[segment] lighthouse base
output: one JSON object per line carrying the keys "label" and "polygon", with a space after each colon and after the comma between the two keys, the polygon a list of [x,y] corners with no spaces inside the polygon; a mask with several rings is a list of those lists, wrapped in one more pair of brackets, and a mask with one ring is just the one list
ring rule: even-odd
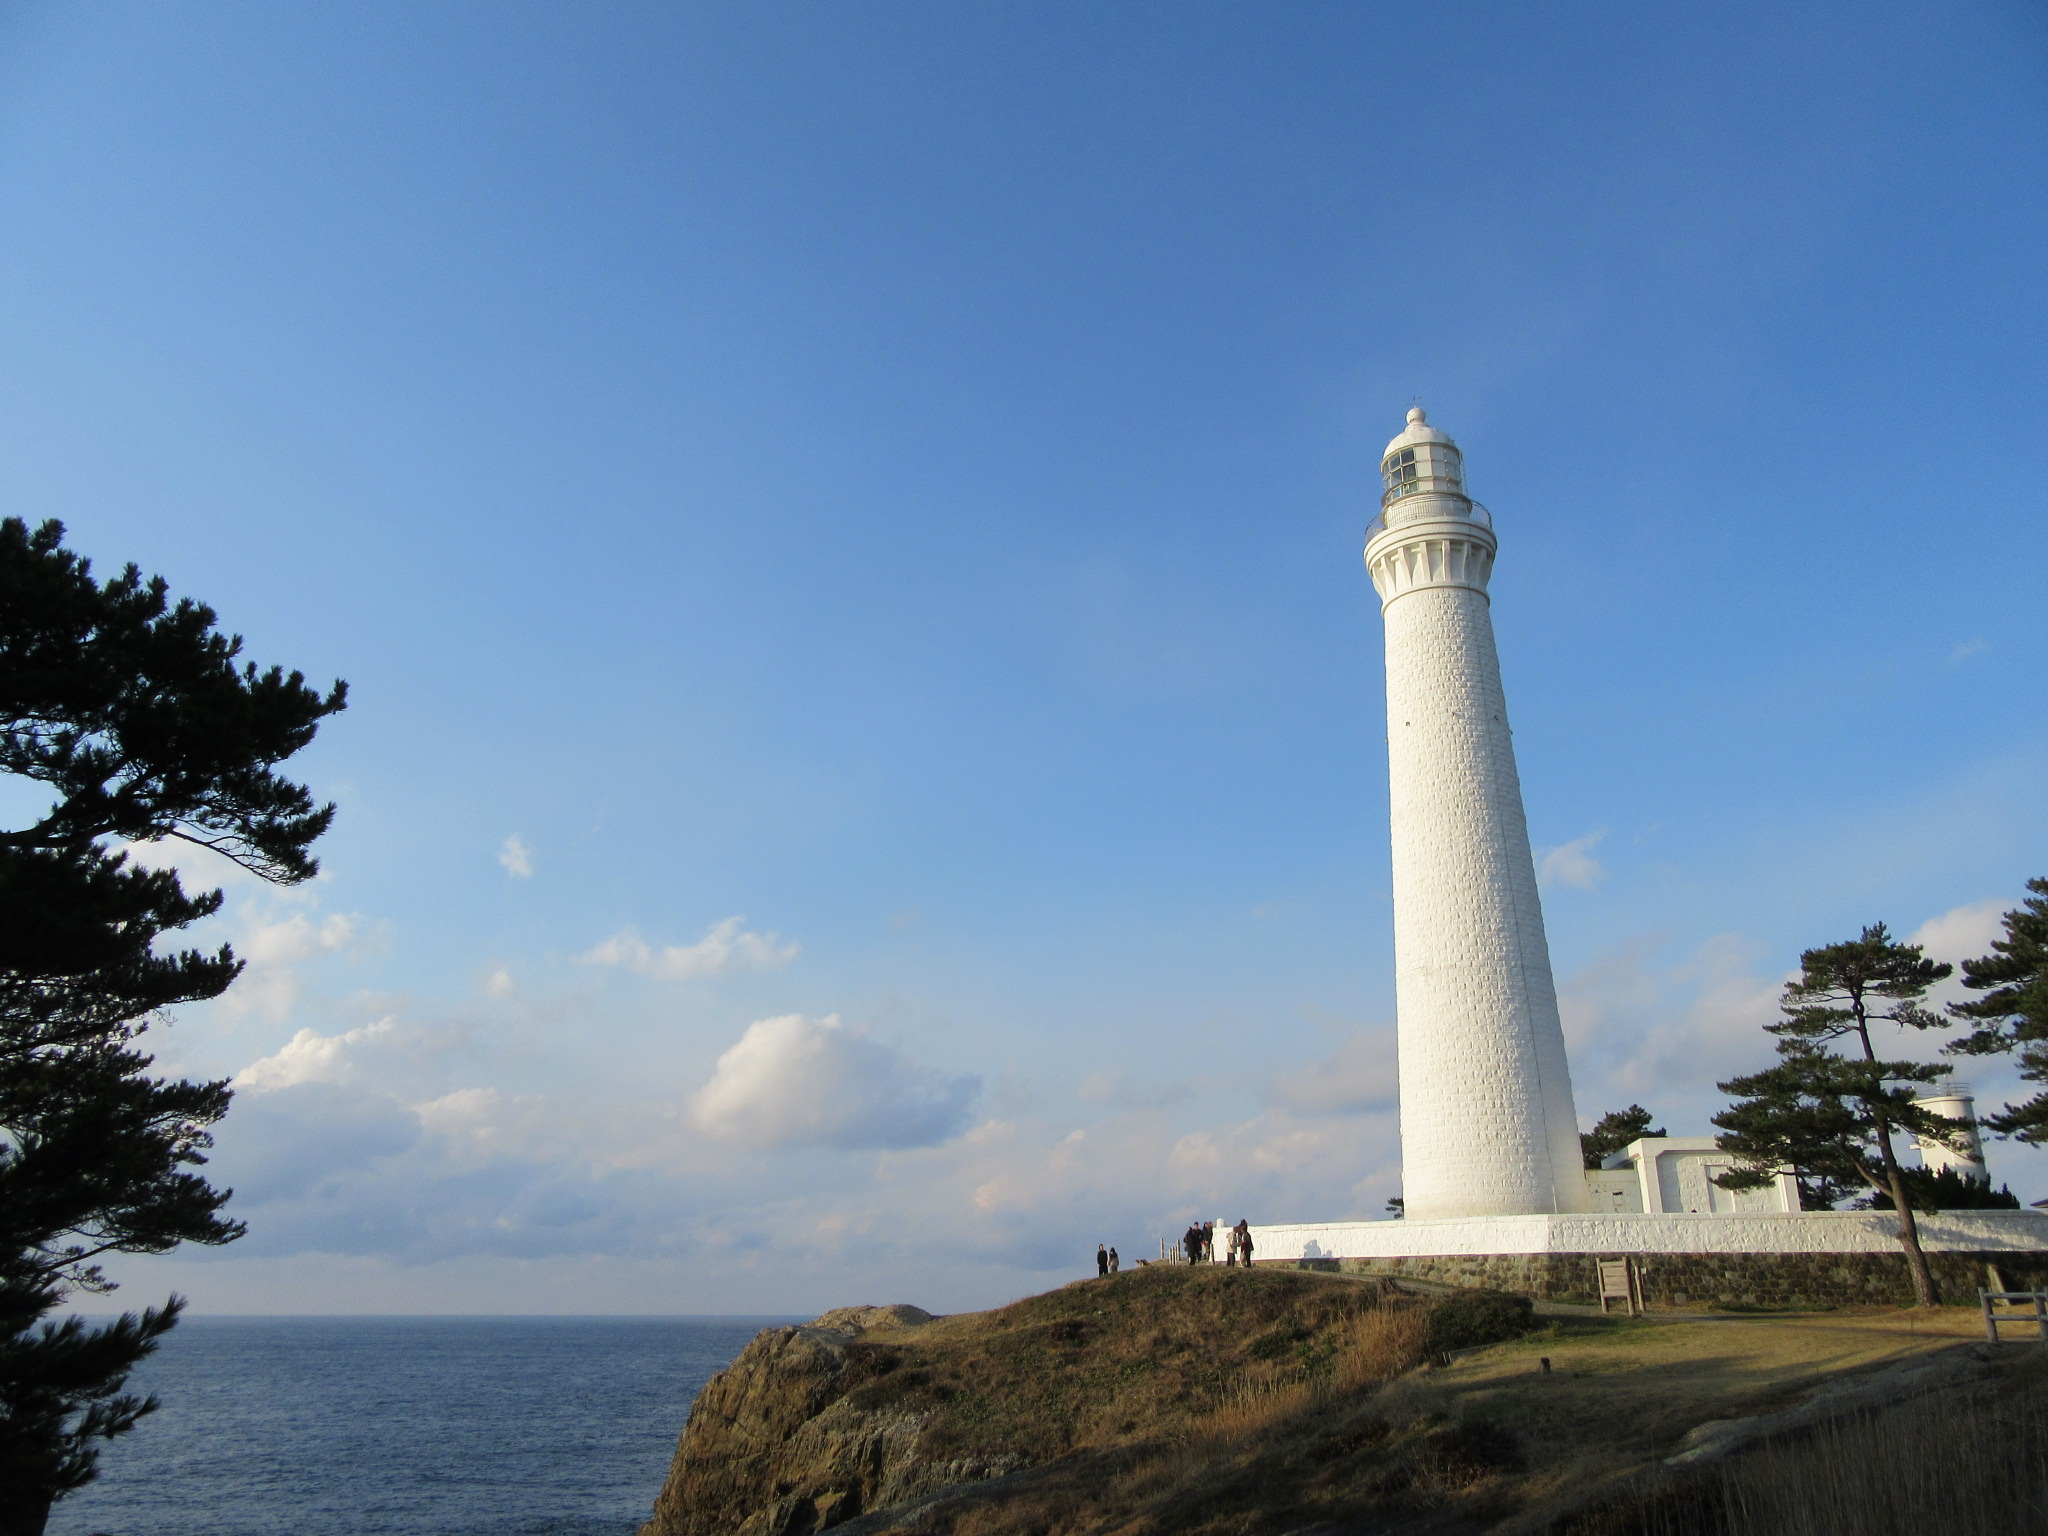
{"label": "lighthouse base", "polygon": [[[1709,1215],[1550,1215],[1254,1226],[1256,1258],[1261,1265],[1374,1275],[1464,1286],[1486,1286],[1548,1300],[1589,1303],[1599,1296],[1599,1261],[1632,1258],[1642,1301],[1652,1308],[1772,1309],[1867,1304],[1910,1304],[1914,1296],[1891,1213],[1874,1211]],[[1938,1287],[1950,1301],[1974,1301],[1977,1289],[2048,1288],[2048,1213],[2029,1211],[1957,1211],[1919,1217],[1921,1241]]]}

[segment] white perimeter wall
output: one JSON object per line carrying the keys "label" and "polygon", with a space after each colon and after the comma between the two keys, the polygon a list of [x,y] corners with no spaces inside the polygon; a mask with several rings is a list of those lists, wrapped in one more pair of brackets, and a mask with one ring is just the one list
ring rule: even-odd
{"label": "white perimeter wall", "polygon": [[[1560,1214],[1253,1226],[1255,1260],[1461,1256],[1556,1253],[1899,1253],[1895,1216],[1887,1212],[1806,1212],[1739,1215]],[[2048,1213],[2025,1211],[1969,1211],[1920,1216],[1922,1246],[1931,1251],[1998,1252],[2048,1252]]]}

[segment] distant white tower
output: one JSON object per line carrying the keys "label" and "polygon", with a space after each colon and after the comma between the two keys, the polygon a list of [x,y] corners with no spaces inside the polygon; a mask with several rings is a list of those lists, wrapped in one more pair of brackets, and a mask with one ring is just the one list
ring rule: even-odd
{"label": "distant white tower", "polygon": [[1956,1122],[1962,1146],[1958,1149],[1929,1138],[1914,1138],[1924,1167],[1936,1172],[1944,1168],[1954,1169],[1961,1177],[1989,1186],[1990,1178],[1985,1162],[1979,1125],[1974,1109],[1974,1093],[1970,1085],[1948,1078],[1942,1083],[1917,1090],[1915,1096],[1921,1107]]}
{"label": "distant white tower", "polygon": [[1406,1215],[1415,1218],[1586,1211],[1591,1208],[1556,998],[1491,623],[1487,586],[1497,547],[1489,513],[1466,495],[1458,447],[1415,408],[1383,459],[1382,513],[1369,532],[1364,559],[1383,602],[1386,648],[1403,1185]]}

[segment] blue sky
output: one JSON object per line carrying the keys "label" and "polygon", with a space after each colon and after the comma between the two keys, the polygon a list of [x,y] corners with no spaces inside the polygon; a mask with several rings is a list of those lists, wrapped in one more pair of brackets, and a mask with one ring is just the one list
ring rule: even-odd
{"label": "blue sky", "polygon": [[[111,569],[131,559],[214,604],[256,657],[350,680],[353,703],[297,765],[341,810],[320,883],[291,894],[234,884],[220,927],[254,962],[238,990],[158,1038],[167,1066],[243,1078],[217,1162],[253,1232],[233,1249],[128,1265],[124,1300],[175,1285],[214,1311],[796,1311],[855,1301],[986,1305],[1068,1276],[1104,1238],[1137,1255],[1191,1218],[1373,1215],[1398,1187],[1379,615],[1358,555],[1381,447],[1416,398],[1459,440],[1503,538],[1493,604],[1583,1113],[1644,1102],[1680,1133],[1706,1133],[1716,1079],[1767,1061],[1772,995],[1801,950],[1881,919],[1960,959],[2048,865],[2042,603],[2048,19],[2015,4],[1658,7],[14,5],[0,27],[0,499]],[[1994,1174],[2048,1196],[2048,1159],[1995,1146]]]}

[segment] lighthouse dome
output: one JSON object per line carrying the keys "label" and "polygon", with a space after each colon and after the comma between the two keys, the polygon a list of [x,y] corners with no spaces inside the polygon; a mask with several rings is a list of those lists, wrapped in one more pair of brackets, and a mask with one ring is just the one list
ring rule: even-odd
{"label": "lighthouse dome", "polygon": [[1383,455],[1383,459],[1392,456],[1402,449],[1422,444],[1439,444],[1455,448],[1454,441],[1445,433],[1428,423],[1424,409],[1418,405],[1408,410],[1404,430],[1390,441]]}

